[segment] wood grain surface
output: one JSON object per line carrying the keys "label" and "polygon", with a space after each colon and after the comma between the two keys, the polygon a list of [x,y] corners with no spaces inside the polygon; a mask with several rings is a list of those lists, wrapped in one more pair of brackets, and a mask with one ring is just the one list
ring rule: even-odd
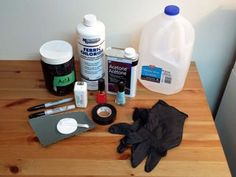
{"label": "wood grain surface", "polygon": [[[40,63],[39,61],[0,61],[0,176],[41,177],[55,177],[59,176],[64,177],[87,176],[114,176],[118,177],[133,176],[181,177],[229,177],[230,173],[228,167],[220,141],[207,102],[205,95],[195,64],[192,62],[183,91],[173,95],[168,96],[152,92],[146,89],[139,83],[136,97],[132,99],[127,99],[127,104],[123,107],[115,105],[114,100],[115,96],[108,95],[108,102],[115,106],[117,110],[117,117],[115,122],[132,122],[132,113],[134,107],[140,107],[149,108],[153,105],[160,99],[188,114],[189,118],[185,122],[183,138],[181,145],[169,151],[166,157],[164,157],[158,165],[152,172],[148,173],[144,171],[144,162],[136,168],[132,168],[130,164],[130,151],[128,150],[122,154],[118,154],[116,150],[119,140],[122,136],[118,135],[113,135],[107,132],[108,126],[101,126],[97,125],[95,129],[80,135],[61,141],[46,148],[42,147],[39,142],[28,122],[28,117],[29,113],[25,110],[31,106],[68,97],[68,96],[59,97],[51,94],[46,90]],[[95,98],[96,92],[89,92],[88,105],[86,109],[76,109],[73,111],[85,111],[91,118],[91,110],[96,105]],[[78,68],[78,62],[75,67]]]}

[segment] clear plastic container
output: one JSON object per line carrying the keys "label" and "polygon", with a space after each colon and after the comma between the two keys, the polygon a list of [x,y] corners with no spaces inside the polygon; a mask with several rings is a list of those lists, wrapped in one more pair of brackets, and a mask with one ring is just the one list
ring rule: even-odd
{"label": "clear plastic container", "polygon": [[194,30],[191,24],[183,17],[179,13],[179,7],[172,5],[166,7],[163,13],[153,18],[143,29],[140,41],[139,48],[140,57],[138,69],[138,76],[141,83],[147,88],[152,91],[153,91],[169,95],[181,91],[184,85],[188,71],[190,65],[195,35]]}

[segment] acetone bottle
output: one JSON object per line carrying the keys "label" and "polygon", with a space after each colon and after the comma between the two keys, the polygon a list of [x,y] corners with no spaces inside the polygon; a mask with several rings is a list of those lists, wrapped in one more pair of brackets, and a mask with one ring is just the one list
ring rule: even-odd
{"label": "acetone bottle", "polygon": [[190,64],[195,35],[194,34],[194,30],[191,24],[183,17],[179,13],[179,7],[172,5],[166,7],[163,13],[155,17],[148,23],[147,23],[142,32],[139,47],[140,59],[138,69],[139,73],[138,76],[141,83],[147,88],[152,91],[153,91],[169,95],[181,91],[184,85]]}
{"label": "acetone bottle", "polygon": [[86,82],[88,90],[97,90],[98,88],[98,79],[103,78],[104,76],[104,60],[105,38],[105,28],[104,24],[100,21],[98,21],[95,15],[91,14],[86,14],[83,19],[83,22],[77,26],[77,30],[78,38],[77,42],[78,50],[80,61],[80,70],[81,80]]}

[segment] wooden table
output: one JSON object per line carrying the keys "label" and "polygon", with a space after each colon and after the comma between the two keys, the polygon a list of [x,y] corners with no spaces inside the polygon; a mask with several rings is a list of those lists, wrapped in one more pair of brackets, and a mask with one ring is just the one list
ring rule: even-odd
{"label": "wooden table", "polygon": [[[53,177],[60,176],[66,177],[85,176],[149,176],[168,177],[229,177],[230,173],[227,164],[217,132],[207,102],[199,77],[195,64],[191,64],[184,90],[177,94],[168,96],[149,91],[140,84],[138,86],[137,96],[133,99],[127,100],[127,104],[123,107],[116,106],[118,112],[116,122],[132,122],[131,116],[133,111],[133,107],[141,107],[150,108],[158,99],[162,99],[171,105],[190,115],[185,123],[183,140],[180,146],[169,151],[167,156],[163,158],[156,168],[150,173],[144,172],[144,162],[136,168],[132,168],[130,164],[130,151],[120,154],[116,153],[116,147],[121,136],[117,135],[113,135],[107,132],[108,126],[98,126],[93,130],[84,134],[61,141],[46,148],[42,147],[30,126],[28,122],[28,118],[29,112],[25,111],[29,107],[42,103],[59,99],[65,97],[57,97],[49,93],[45,88],[41,67],[39,61],[1,61],[0,66],[0,175],[5,177],[9,176],[34,177],[32,176],[44,177],[49,176]],[[86,109],[77,109],[74,111],[86,111],[91,117],[91,110],[96,105],[95,100],[95,92],[89,92],[89,103]],[[108,102],[114,105],[114,96],[108,96]]]}

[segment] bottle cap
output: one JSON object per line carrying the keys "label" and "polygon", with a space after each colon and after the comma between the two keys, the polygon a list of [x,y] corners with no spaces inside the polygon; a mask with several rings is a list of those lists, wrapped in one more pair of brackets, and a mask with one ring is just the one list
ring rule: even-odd
{"label": "bottle cap", "polygon": [[178,15],[180,10],[178,6],[174,5],[168,5],[170,6],[166,6],[164,12],[166,15],[173,16]]}
{"label": "bottle cap", "polygon": [[97,19],[95,15],[91,14],[86,14],[88,15],[85,15],[83,19],[83,23],[84,25],[89,27],[93,26],[97,23]]}
{"label": "bottle cap", "polygon": [[124,92],[125,85],[123,81],[120,81],[118,85],[118,91],[120,92]]}
{"label": "bottle cap", "polygon": [[129,48],[125,48],[124,53],[125,57],[130,58],[135,58],[136,56],[136,52],[134,48],[128,47]]}
{"label": "bottle cap", "polygon": [[105,89],[105,82],[103,78],[102,78],[98,80],[98,90],[100,91],[104,91]]}
{"label": "bottle cap", "polygon": [[59,40],[54,40],[44,43],[40,48],[40,52],[42,61],[48,64],[53,65],[58,65],[63,64],[69,61],[73,56],[73,50],[71,44],[65,41]]}

